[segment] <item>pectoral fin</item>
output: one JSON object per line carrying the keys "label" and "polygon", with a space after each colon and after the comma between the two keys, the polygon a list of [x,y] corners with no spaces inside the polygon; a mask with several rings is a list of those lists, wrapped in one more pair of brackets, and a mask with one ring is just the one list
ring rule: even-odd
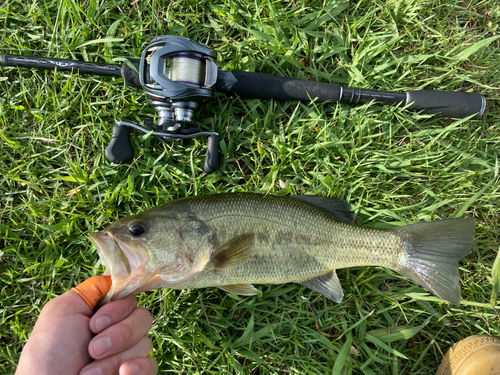
{"label": "pectoral fin", "polygon": [[340,282],[336,274],[335,270],[332,271],[324,275],[299,283],[317,292],[322,294],[326,297],[338,303],[342,302],[343,296],[342,286],[341,288]]}
{"label": "pectoral fin", "polygon": [[250,259],[253,247],[254,247],[254,235],[250,233],[240,235],[230,240],[214,252],[211,258],[217,271],[231,269],[242,265]]}
{"label": "pectoral fin", "polygon": [[253,285],[249,284],[233,284],[235,285],[231,285],[219,286],[219,288],[229,293],[235,294],[238,295],[244,295],[248,296],[258,294],[258,291]]}

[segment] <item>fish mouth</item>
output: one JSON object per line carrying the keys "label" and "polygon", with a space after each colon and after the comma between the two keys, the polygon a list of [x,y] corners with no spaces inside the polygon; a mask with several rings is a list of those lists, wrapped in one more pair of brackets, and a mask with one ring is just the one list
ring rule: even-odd
{"label": "fish mouth", "polygon": [[95,244],[102,263],[106,268],[104,275],[111,275],[112,285],[109,291],[101,301],[99,305],[103,305],[110,301],[122,298],[134,292],[144,281],[145,276],[144,271],[144,262],[141,261],[137,247],[121,243],[109,232],[104,231],[89,234],[90,240]]}
{"label": "fish mouth", "polygon": [[149,265],[150,255],[146,248],[138,241],[124,241],[109,231],[102,231],[89,234],[90,240],[95,244],[102,263],[106,268],[104,274],[111,277],[112,285],[105,297],[99,302],[98,307],[111,301],[123,298],[128,295],[165,287],[179,289],[196,273],[201,271],[209,259],[210,248],[208,248],[202,262],[193,267],[192,261],[184,254],[185,250],[182,245],[179,249],[179,253],[174,261],[159,268],[153,268]]}

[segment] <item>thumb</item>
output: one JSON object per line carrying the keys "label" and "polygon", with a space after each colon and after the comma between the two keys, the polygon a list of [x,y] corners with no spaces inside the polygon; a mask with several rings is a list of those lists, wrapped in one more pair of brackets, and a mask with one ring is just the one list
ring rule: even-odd
{"label": "thumb", "polygon": [[71,290],[77,293],[85,302],[89,306],[92,311],[100,300],[107,294],[111,287],[112,281],[110,276],[95,276],[86,280]]}

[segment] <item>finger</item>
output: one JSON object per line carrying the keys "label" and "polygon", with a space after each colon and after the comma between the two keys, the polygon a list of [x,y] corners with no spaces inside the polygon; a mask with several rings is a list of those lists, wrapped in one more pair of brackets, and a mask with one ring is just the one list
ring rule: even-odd
{"label": "finger", "polygon": [[141,308],[135,308],[128,317],[116,324],[111,326],[92,339],[89,344],[88,351],[92,358],[97,359],[101,359],[121,352],[133,346],[148,332],[151,327],[152,322],[152,318],[148,310]]}
{"label": "finger", "polygon": [[133,294],[123,298],[124,299],[109,302],[98,310],[92,317],[89,323],[89,327],[92,332],[96,334],[100,333],[105,329],[120,322],[129,316],[137,306],[137,301]]}
{"label": "finger", "polygon": [[131,361],[125,363],[121,365],[119,371],[119,375],[153,375],[157,374],[158,368],[157,360],[153,357],[147,357],[145,358],[137,358]]}
{"label": "finger", "polygon": [[97,360],[86,366],[80,371],[80,375],[109,374],[117,374],[121,365],[126,362],[135,361],[136,359],[149,356],[151,349],[151,342],[149,338],[144,335],[136,344],[124,351],[106,358]]}
{"label": "finger", "polygon": [[110,276],[95,276],[86,280],[71,290],[75,292],[84,300],[91,310],[93,310],[99,301],[107,294],[111,287],[112,283]]}

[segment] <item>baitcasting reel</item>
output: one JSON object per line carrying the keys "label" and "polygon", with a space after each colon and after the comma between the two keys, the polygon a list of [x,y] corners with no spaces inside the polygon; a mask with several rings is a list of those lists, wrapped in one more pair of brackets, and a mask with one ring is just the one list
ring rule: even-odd
{"label": "baitcasting reel", "polygon": [[[138,70],[139,85],[143,88],[150,98],[151,106],[157,111],[157,122],[146,120],[142,121],[148,129],[132,123],[120,121],[114,126],[112,139],[105,151],[106,158],[115,163],[125,163],[133,159],[134,153],[130,143],[129,126],[148,133],[153,129],[153,134],[164,138],[183,139],[201,136],[208,136],[207,151],[204,168],[205,172],[209,173],[213,172],[219,168],[218,153],[219,136],[217,132],[202,132],[197,128],[191,126],[195,109],[202,103],[213,96],[213,87],[217,81],[217,67],[212,60],[216,58],[216,53],[206,46],[180,36],[165,35],[154,38],[152,42],[143,52],[140,59],[131,61]],[[122,68],[122,78],[137,81],[137,73],[132,71],[127,74],[125,64]]]}

